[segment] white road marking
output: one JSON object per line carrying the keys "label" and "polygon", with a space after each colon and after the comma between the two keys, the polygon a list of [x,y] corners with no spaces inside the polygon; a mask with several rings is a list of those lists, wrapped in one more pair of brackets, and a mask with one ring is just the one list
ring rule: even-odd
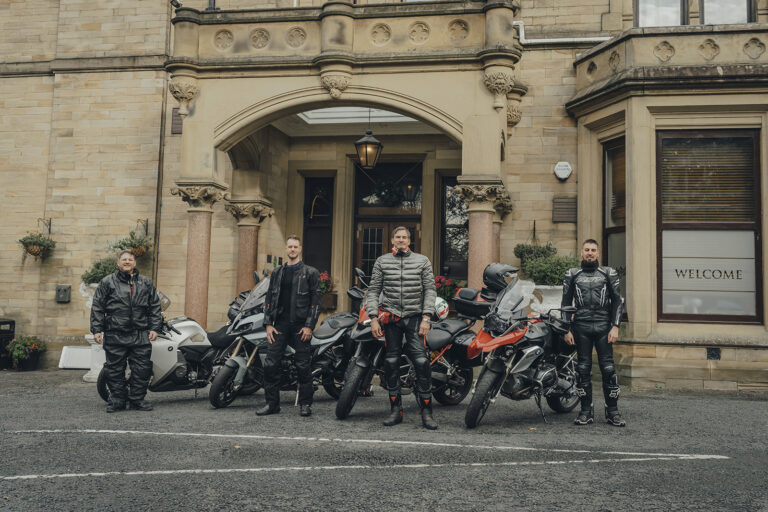
{"label": "white road marking", "polygon": [[699,455],[694,457],[684,456],[644,457],[551,461],[490,462],[466,463],[420,464],[401,464],[377,466],[373,465],[321,466],[289,467],[231,468],[227,469],[194,469],[106,472],[71,473],[55,474],[39,474],[8,476],[0,476],[0,481],[77,478],[95,478],[117,476],[191,475],[204,474],[288,472],[313,471],[404,469],[500,467],[587,464],[654,461],[661,460],[722,459],[728,457]]}
{"label": "white road marking", "polygon": [[716,455],[654,453],[563,449],[551,448],[539,448],[501,445],[483,445],[419,441],[325,438],[298,436],[276,436],[249,434],[225,434],[182,432],[167,432],[94,429],[43,429],[41,430],[24,430],[10,431],[11,434],[47,434],[51,433],[76,434],[142,435],[151,436],[170,436],[193,437],[293,441],[317,442],[326,443],[401,445],[414,446],[456,448],[483,450],[543,452],[582,454],[593,454],[645,457],[684,459],[730,459],[726,456]]}

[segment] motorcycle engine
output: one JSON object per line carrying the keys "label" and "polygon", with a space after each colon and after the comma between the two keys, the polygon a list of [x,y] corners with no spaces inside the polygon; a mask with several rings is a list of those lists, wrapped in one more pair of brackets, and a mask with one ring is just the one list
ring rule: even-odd
{"label": "motorcycle engine", "polygon": [[509,398],[516,400],[525,399],[530,397],[531,387],[529,379],[524,376],[518,375],[510,375],[505,382],[502,388],[502,393]]}
{"label": "motorcycle engine", "polygon": [[541,363],[536,369],[535,373],[532,380],[543,389],[551,387],[557,383],[557,371],[555,366],[549,363]]}

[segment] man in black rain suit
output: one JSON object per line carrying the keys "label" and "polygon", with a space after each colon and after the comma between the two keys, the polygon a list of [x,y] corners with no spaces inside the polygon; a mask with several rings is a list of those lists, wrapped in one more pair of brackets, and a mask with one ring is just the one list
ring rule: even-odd
{"label": "man in black rain suit", "polygon": [[614,268],[599,265],[599,245],[594,239],[588,239],[583,244],[581,254],[582,261],[581,268],[572,268],[566,272],[563,289],[562,306],[575,306],[577,310],[573,318],[572,331],[566,334],[565,341],[571,345],[575,343],[578,353],[576,390],[581,398],[581,410],[574,422],[577,425],[586,425],[594,422],[591,375],[593,346],[597,350],[598,362],[601,371],[605,403],[605,415],[607,423],[615,426],[624,427],[625,423],[618,410],[619,385],[614,363],[612,344],[617,342],[624,304],[620,291],[619,275]]}
{"label": "man in black rain suit", "polygon": [[[107,383],[110,393],[110,400],[106,409],[108,413],[124,410],[128,404],[133,410],[150,411],[154,408],[144,399],[152,372],[151,355],[152,351],[151,342],[156,340],[163,323],[162,311],[159,296],[151,280],[138,274],[134,255],[129,251],[123,251],[118,258],[118,270],[102,279],[95,292],[91,312],[91,330],[97,343],[103,344],[106,357],[105,366]],[[126,363],[130,364],[131,374],[129,383],[125,377]]]}
{"label": "man in black rain suit", "polygon": [[302,248],[300,239],[293,234],[286,241],[287,260],[285,264],[275,269],[271,275],[269,286],[265,299],[264,321],[269,342],[264,371],[264,385],[266,404],[255,411],[258,416],[278,413],[280,409],[280,398],[281,364],[286,345],[290,345],[295,351],[294,359],[299,381],[298,400],[300,407],[300,415],[305,417],[310,416],[314,389],[311,371],[311,349],[310,342],[313,330],[318,320],[321,298],[319,272],[315,268],[305,264],[300,259]]}

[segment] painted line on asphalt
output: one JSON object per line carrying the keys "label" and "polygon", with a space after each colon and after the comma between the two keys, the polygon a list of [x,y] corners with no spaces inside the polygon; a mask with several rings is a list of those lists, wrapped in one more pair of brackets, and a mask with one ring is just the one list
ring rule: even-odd
{"label": "painted line on asphalt", "polygon": [[129,430],[85,429],[40,429],[38,430],[23,430],[11,431],[12,434],[92,434],[127,435],[168,436],[265,440],[317,442],[327,443],[399,445],[448,448],[458,448],[482,450],[511,451],[546,452],[580,454],[595,454],[645,457],[667,457],[691,459],[730,459],[726,456],[707,454],[683,454],[585,450],[546,448],[539,448],[501,445],[484,445],[419,441],[367,439],[350,439],[296,436],[276,436],[249,434],[227,434],[180,432],[137,431]]}
{"label": "painted line on asphalt", "polygon": [[640,457],[553,461],[488,462],[468,463],[418,464],[370,465],[324,466],[284,467],[235,468],[223,469],[189,469],[167,470],[128,471],[46,474],[17,475],[13,476],[0,476],[0,481],[47,479],[90,478],[121,476],[193,475],[204,474],[251,473],[354,470],[413,469],[502,467],[586,464],[661,461],[672,461],[714,459],[719,459],[723,457],[714,456],[680,457],[669,456],[665,457]]}

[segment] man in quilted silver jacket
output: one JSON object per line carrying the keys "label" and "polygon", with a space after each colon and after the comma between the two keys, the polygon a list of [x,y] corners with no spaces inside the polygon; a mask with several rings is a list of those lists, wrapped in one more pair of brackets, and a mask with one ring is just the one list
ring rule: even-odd
{"label": "man in quilted silver jacket", "polygon": [[384,364],[386,386],[389,394],[390,414],[383,424],[388,427],[402,423],[403,415],[399,374],[401,356],[404,349],[414,366],[417,376],[416,391],[421,409],[422,423],[425,428],[433,430],[438,428],[433,416],[431,389],[431,370],[425,339],[430,327],[430,317],[434,310],[436,291],[431,263],[427,257],[410,251],[410,231],[405,227],[396,227],[392,235],[392,252],[379,257],[374,264],[370,286],[367,291],[366,310],[371,319],[372,334],[379,339],[384,334],[386,341],[386,350]]}
{"label": "man in quilted silver jacket", "polygon": [[581,254],[581,268],[568,269],[564,280],[562,306],[574,305],[577,309],[573,320],[572,331],[566,334],[565,341],[571,345],[575,343],[578,355],[576,392],[581,396],[581,410],[575,421],[575,425],[586,425],[594,422],[591,376],[593,345],[597,352],[599,365],[602,376],[605,405],[605,416],[608,423],[615,426],[624,427],[625,423],[618,410],[619,385],[614,363],[612,343],[617,342],[624,304],[624,300],[621,295],[618,272],[611,267],[599,266],[599,245],[594,239],[588,239],[583,244]]}

